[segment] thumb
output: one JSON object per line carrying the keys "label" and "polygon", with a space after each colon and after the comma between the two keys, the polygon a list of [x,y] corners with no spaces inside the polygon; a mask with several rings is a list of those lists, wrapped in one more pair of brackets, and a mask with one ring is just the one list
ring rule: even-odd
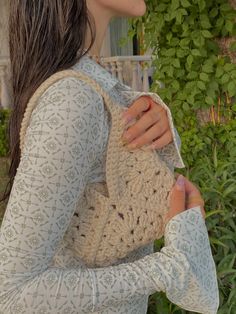
{"label": "thumb", "polygon": [[170,210],[175,212],[177,213],[181,212],[185,210],[185,181],[184,176],[180,175],[179,175],[173,188],[171,192],[170,199]]}

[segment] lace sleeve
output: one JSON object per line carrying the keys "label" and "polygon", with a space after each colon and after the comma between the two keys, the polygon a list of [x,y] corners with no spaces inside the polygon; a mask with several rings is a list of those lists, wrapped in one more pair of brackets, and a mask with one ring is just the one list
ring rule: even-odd
{"label": "lace sleeve", "polygon": [[210,252],[207,232],[197,210],[191,210],[172,220],[166,232],[166,245],[161,252],[154,253],[135,262],[102,268],[89,269],[85,267],[63,268],[52,266],[52,261],[59,243],[68,227],[77,202],[84,190],[91,167],[95,161],[100,143],[103,105],[101,97],[95,93],[85,84],[75,79],[66,78],[57,82],[45,92],[34,111],[26,133],[25,144],[1,228],[0,241],[0,312],[6,314],[28,314],[37,313],[58,314],[73,313],[77,314],[103,310],[113,305],[117,307],[135,296],[146,296],[157,291],[166,291],[168,297],[182,307],[208,314],[215,314],[217,306],[217,296],[215,280],[215,269]]}

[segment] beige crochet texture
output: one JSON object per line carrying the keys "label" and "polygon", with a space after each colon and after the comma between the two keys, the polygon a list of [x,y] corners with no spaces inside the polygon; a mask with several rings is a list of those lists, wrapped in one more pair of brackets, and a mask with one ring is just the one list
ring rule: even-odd
{"label": "beige crochet texture", "polygon": [[164,216],[169,208],[170,192],[175,181],[173,173],[166,164],[158,155],[157,151],[148,150],[144,147],[132,150],[123,145],[121,138],[125,127],[121,117],[124,107],[113,101],[97,82],[80,72],[72,70],[64,70],[54,74],[41,84],[29,101],[22,121],[20,133],[20,148],[22,152],[26,130],[29,125],[32,112],[36,106],[39,99],[50,86],[59,80],[66,77],[73,77],[84,81],[103,97],[105,104],[111,115],[111,128],[108,142],[106,160],[106,182],[88,184],[85,190],[83,199],[84,203],[82,212],[76,209],[70,225],[64,237],[68,245],[72,246],[78,257],[89,267],[95,267],[112,265],[132,251],[163,236],[165,227]]}

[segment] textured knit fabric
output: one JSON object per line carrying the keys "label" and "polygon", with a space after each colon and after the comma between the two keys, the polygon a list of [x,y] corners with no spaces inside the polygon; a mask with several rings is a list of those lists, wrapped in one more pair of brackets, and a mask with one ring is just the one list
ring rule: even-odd
{"label": "textured knit fabric", "polygon": [[[99,182],[87,184],[84,194],[83,212],[79,207],[74,214],[64,239],[82,261],[89,267],[97,267],[110,266],[117,262],[131,252],[160,238],[164,235],[165,224],[164,217],[170,207],[170,194],[175,181],[174,173],[169,168],[156,151],[147,150],[145,146],[138,149],[129,150],[123,145],[122,137],[125,127],[121,117],[124,111],[124,106],[112,99],[97,82],[80,71],[70,70],[64,70],[56,73],[46,80],[37,90],[31,98],[26,108],[20,131],[20,148],[23,152],[25,135],[33,111],[36,107],[39,99],[50,86],[64,78],[76,78],[91,86],[95,91],[103,97],[104,104],[111,117],[112,122],[107,146],[106,161],[106,182]],[[160,99],[156,98],[157,104]]]}
{"label": "textured knit fabric", "polygon": [[[186,309],[207,314],[216,313],[218,305],[218,292],[214,262],[211,253],[207,232],[199,207],[190,209],[171,219],[165,230],[165,247],[159,252],[153,254],[153,246],[149,245],[133,252],[118,265],[101,268],[88,268],[78,259],[69,245],[63,239],[77,207],[83,212],[83,194],[87,183],[104,181],[105,175],[105,161],[107,142],[110,126],[109,115],[104,106],[101,96],[81,80],[67,78],[57,82],[44,93],[32,115],[26,135],[24,148],[2,224],[0,238],[0,314],[20,313],[31,314],[47,313],[54,314],[107,313],[142,314],[146,313],[148,296],[156,291],[164,291],[170,300]],[[139,96],[121,84],[102,68],[85,56],[72,68],[81,70],[97,80],[114,98],[118,98],[125,106]],[[178,149],[175,132],[174,142],[161,151],[171,166],[183,167]]]}

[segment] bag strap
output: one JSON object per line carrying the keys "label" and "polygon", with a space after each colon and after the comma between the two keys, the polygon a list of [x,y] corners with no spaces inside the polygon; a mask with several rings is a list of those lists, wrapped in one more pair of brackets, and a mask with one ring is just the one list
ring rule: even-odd
{"label": "bag strap", "polygon": [[68,77],[74,77],[82,80],[89,85],[95,89],[104,99],[104,103],[108,109],[112,117],[112,127],[110,133],[108,145],[107,149],[106,168],[106,179],[109,196],[110,198],[117,199],[118,195],[118,186],[119,182],[116,173],[116,160],[118,163],[118,155],[122,145],[117,145],[117,141],[121,138],[124,128],[124,124],[119,116],[121,117],[121,113],[123,108],[117,103],[111,99],[111,98],[104,90],[95,80],[80,72],[73,70],[64,70],[56,73],[51,76],[42,83],[38,88],[30,99],[27,105],[23,118],[21,125],[20,134],[20,147],[21,153],[23,149],[25,136],[28,125],[29,127],[30,119],[31,115],[36,106],[39,99],[48,88],[60,79]]}

